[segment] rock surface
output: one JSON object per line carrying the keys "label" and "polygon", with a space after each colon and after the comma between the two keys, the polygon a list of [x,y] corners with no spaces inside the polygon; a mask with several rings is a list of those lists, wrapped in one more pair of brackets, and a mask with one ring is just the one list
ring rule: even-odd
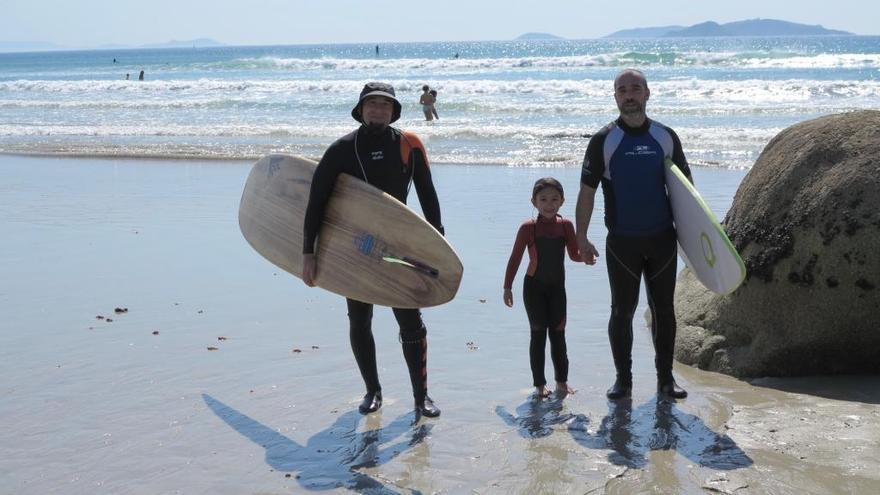
{"label": "rock surface", "polygon": [[798,124],[781,132],[769,143],[739,187],[723,225],[746,264],[748,275],[742,286],[730,296],[719,296],[705,289],[686,268],[680,275],[676,292],[678,331],[675,356],[680,362],[741,377],[880,372],[880,178],[880,111],[863,111],[828,116]]}

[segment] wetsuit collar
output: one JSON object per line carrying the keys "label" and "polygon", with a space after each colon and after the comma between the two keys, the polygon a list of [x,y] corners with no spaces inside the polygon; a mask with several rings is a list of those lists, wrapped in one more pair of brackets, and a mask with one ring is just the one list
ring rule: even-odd
{"label": "wetsuit collar", "polygon": [[367,124],[362,124],[358,130],[361,136],[366,137],[370,139],[375,138],[381,138],[387,136],[391,131],[391,126],[385,126],[385,129],[379,133],[375,133]]}
{"label": "wetsuit collar", "polygon": [[630,127],[620,116],[616,121],[617,125],[625,132],[628,134],[640,135],[648,132],[652,122],[650,118],[646,118],[644,122],[641,126],[637,127]]}
{"label": "wetsuit collar", "polygon": [[557,223],[561,217],[562,216],[557,213],[554,218],[550,219],[546,218],[542,215],[539,212],[536,219],[536,223]]}

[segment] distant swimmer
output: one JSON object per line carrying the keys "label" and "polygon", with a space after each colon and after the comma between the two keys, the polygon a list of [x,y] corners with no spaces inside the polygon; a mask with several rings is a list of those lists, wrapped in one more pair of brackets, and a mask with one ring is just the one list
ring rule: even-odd
{"label": "distant swimmer", "polygon": [[141,70],[139,74],[138,80],[141,81],[145,80],[144,79],[144,70]]}
{"label": "distant swimmer", "polygon": [[457,59],[459,58],[459,54],[457,51],[454,55],[454,58]]}
{"label": "distant swimmer", "polygon": [[125,80],[129,80],[130,78],[130,74],[128,73],[126,73],[125,78]]}
{"label": "distant swimmer", "polygon": [[379,47],[378,43],[375,47],[375,53],[378,57],[379,53],[380,50]]}
{"label": "distant swimmer", "polygon": [[113,58],[113,63],[117,63],[117,59],[115,58]]}

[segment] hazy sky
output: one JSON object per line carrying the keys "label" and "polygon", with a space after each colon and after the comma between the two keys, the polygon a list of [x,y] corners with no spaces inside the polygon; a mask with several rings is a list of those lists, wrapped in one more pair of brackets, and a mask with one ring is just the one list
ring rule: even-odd
{"label": "hazy sky", "polygon": [[512,39],[526,32],[546,32],[569,38],[597,38],[620,29],[666,25],[689,25],[709,20],[721,23],[754,18],[773,18],[849,31],[859,34],[879,34],[880,3],[866,0],[737,0],[725,2],[706,0],[641,0],[594,2],[587,0],[437,0],[422,3],[379,0],[0,0],[0,41],[50,42],[70,47],[88,47],[107,44],[135,45],[206,37],[228,44],[285,44],[412,41],[497,40]]}

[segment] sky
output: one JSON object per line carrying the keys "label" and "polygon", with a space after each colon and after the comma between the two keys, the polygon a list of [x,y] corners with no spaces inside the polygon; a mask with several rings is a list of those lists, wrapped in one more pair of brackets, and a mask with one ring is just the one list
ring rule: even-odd
{"label": "sky", "polygon": [[863,0],[737,0],[730,2],[716,2],[709,0],[638,0],[595,2],[587,0],[438,0],[420,3],[380,0],[0,0],[0,42],[48,42],[70,48],[85,48],[116,44],[134,46],[178,40],[209,38],[228,45],[244,45],[432,41],[508,40],[528,32],[545,32],[572,39],[598,38],[620,29],[669,25],[690,25],[710,20],[722,23],[755,18],[778,19],[865,34],[880,34],[880,3]]}

